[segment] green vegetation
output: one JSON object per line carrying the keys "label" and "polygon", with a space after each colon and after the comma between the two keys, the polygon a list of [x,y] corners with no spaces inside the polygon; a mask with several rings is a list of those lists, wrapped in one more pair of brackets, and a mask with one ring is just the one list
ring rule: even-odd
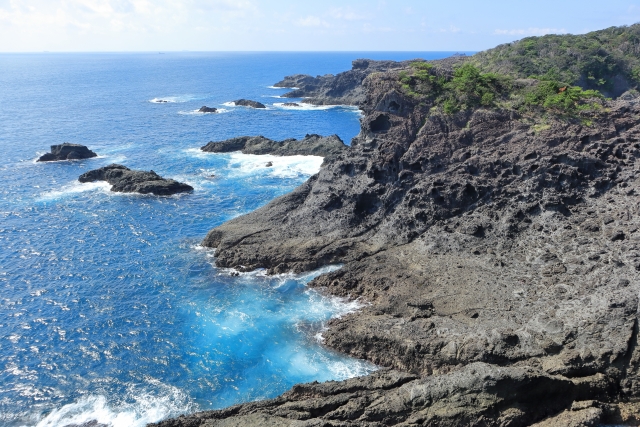
{"label": "green vegetation", "polygon": [[595,89],[609,96],[617,96],[614,81],[625,82],[632,88],[640,84],[640,23],[630,26],[614,27],[581,35],[548,35],[541,37],[530,37],[476,54],[470,60],[484,72],[494,72],[518,78],[555,74],[555,80],[587,89]]}
{"label": "green vegetation", "polygon": [[432,103],[449,115],[458,111],[482,107],[499,107],[517,109],[523,112],[537,110],[544,110],[552,114],[574,116],[584,111],[601,109],[600,101],[605,97],[597,90],[584,90],[577,86],[571,86],[556,80],[558,74],[552,71],[528,81],[529,85],[523,85],[511,77],[491,72],[484,73],[476,66],[469,62],[464,63],[456,68],[448,75],[437,75],[433,65],[425,62],[417,62],[412,64],[410,69],[400,72],[398,78],[405,93],[422,100],[430,99]]}
{"label": "green vegetation", "polygon": [[589,115],[602,109],[603,97],[616,97],[630,88],[633,92],[640,88],[640,23],[631,26],[615,27],[582,35],[549,35],[541,37],[530,37],[477,54],[459,63],[453,69],[424,62],[415,62],[406,70],[399,73],[399,81],[404,92],[420,100],[420,104],[429,105],[432,111],[442,111],[448,114],[481,107],[489,108],[496,107],[517,110],[522,113],[539,114],[578,118],[586,123]]}

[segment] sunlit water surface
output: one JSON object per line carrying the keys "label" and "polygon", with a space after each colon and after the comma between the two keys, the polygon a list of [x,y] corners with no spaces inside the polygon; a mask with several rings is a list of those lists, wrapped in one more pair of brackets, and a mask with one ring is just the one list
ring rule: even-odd
{"label": "sunlit water surface", "polygon": [[[277,396],[298,382],[342,379],[371,372],[375,366],[322,349],[319,337],[326,320],[359,308],[357,303],[325,298],[304,285],[323,270],[304,275],[267,277],[261,271],[235,276],[214,266],[214,253],[198,245],[209,229],[292,190],[320,168],[321,157],[283,157],[201,153],[198,148],[209,141],[244,135],[264,135],[273,139],[300,138],[308,133],[337,134],[348,143],[359,131],[359,111],[348,107],[290,109],[282,106],[284,90],[268,87],[286,75],[296,73],[326,74],[346,70],[355,58],[399,59],[444,57],[445,53],[259,53],[155,54],[68,54],[0,55],[0,346],[0,425],[57,426],[94,420],[113,426],[136,426],[185,413]],[[194,193],[165,198],[110,193],[105,183],[79,184],[77,178],[82,172],[116,162],[187,182],[195,188]],[[101,155],[97,158],[77,162],[34,163],[51,145],[67,141],[85,144]],[[268,105],[266,111],[229,106],[228,102],[240,98],[254,99]],[[195,111],[203,105],[222,109],[221,114],[200,114]]]}

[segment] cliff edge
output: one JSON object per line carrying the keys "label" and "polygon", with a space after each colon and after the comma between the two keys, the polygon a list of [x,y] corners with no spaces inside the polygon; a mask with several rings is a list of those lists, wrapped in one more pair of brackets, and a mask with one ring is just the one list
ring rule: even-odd
{"label": "cliff edge", "polygon": [[[540,77],[495,71],[479,58],[437,62],[411,62],[399,68],[369,74],[362,80],[361,131],[347,151],[336,156],[303,185],[254,212],[232,220],[210,231],[203,245],[216,248],[217,266],[246,269],[267,268],[272,273],[309,270],[332,263],[344,263],[344,268],[318,277],[309,284],[331,294],[368,301],[361,311],[331,321],[323,343],[332,348],[387,368],[369,376],[340,382],[299,385],[278,398],[166,421],[161,426],[220,426],[243,425],[300,426],[529,426],[622,424],[635,425],[640,421],[640,398],[638,330],[640,279],[640,101],[634,91],[637,84],[629,77],[625,95],[615,100],[603,98],[606,88],[596,90],[543,69]],[[616,34],[639,34],[640,26],[624,27]]]}

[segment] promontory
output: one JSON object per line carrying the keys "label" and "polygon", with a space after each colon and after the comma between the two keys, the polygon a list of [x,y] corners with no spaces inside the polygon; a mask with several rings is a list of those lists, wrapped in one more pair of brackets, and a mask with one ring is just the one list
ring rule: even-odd
{"label": "promontory", "polygon": [[319,276],[309,284],[325,293],[366,302],[362,310],[331,321],[323,335],[326,347],[372,362],[383,368],[368,376],[337,382],[301,384],[277,398],[163,421],[158,426],[559,426],[638,425],[640,421],[640,348],[638,344],[640,265],[640,24],[577,35],[554,35],[527,38],[467,57],[376,65],[375,61],[355,60],[353,70],[335,76],[286,78],[279,86],[299,87],[291,96],[315,96],[318,103],[356,103],[363,111],[360,134],[302,186],[253,212],[234,219],[210,231],[202,244],[216,249],[216,265],[247,270],[266,268],[270,274],[307,271],[330,264],[343,264],[342,269]]}

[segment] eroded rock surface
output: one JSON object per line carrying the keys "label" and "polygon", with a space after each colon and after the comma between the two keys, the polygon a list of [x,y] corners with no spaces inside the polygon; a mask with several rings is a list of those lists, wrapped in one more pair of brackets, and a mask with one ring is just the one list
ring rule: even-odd
{"label": "eroded rock surface", "polygon": [[200,149],[203,151],[217,153],[240,151],[245,154],[271,154],[280,156],[303,155],[311,155],[327,157],[333,157],[346,151],[348,148],[340,138],[336,135],[332,135],[325,137],[315,134],[307,134],[303,139],[297,140],[293,138],[280,141],[276,141],[260,136],[251,137],[249,136],[238,137],[223,141],[216,142],[212,141]]}
{"label": "eroded rock surface", "polygon": [[142,171],[132,170],[124,166],[116,164],[111,165],[87,172],[81,175],[78,180],[81,182],[105,181],[112,185],[111,191],[118,192],[149,194],[164,196],[193,191],[193,187],[187,184],[176,181],[172,179],[166,179],[160,176],[153,171]]}
{"label": "eroded rock surface", "polygon": [[[317,105],[359,105],[366,101],[366,93],[362,84],[365,78],[372,73],[405,68],[411,61],[398,62],[394,61],[377,61],[366,59],[357,59],[352,62],[352,69],[335,75],[331,74],[315,77],[303,74],[299,74],[288,76],[273,86],[294,89],[282,96],[290,98],[307,98],[302,102]],[[457,61],[459,58],[451,58],[447,61]]]}
{"label": "eroded rock surface", "polygon": [[56,145],[51,145],[51,152],[43,155],[36,161],[40,162],[70,160],[78,160],[96,157],[98,155],[83,145],[67,143]]}
{"label": "eroded rock surface", "polygon": [[[217,265],[248,270],[266,267],[270,272],[303,271],[334,263],[344,263],[343,269],[316,278],[310,285],[331,294],[364,300],[369,303],[359,312],[332,321],[324,334],[326,346],[414,376],[415,384],[443,382],[468,397],[481,388],[488,394],[470,400],[425,394],[416,401],[394,400],[409,384],[388,386],[372,397],[353,396],[320,412],[314,409],[338,397],[341,391],[299,402],[294,390],[273,401],[243,405],[197,418],[193,425],[221,425],[258,416],[274,425],[485,425],[518,426],[569,419],[577,425],[637,419],[638,407],[632,403],[640,398],[638,334],[638,297],[640,290],[640,104],[636,98],[607,101],[602,111],[593,113],[588,122],[550,118],[541,125],[512,111],[479,109],[450,115],[439,114],[402,93],[396,71],[369,75],[362,84],[366,95],[361,132],[352,145],[296,190],[245,216],[239,217],[209,232],[203,244],[217,248]],[[495,400],[504,395],[491,385],[496,371],[508,379],[514,401]],[[530,381],[532,377],[564,392],[548,401]],[[380,417],[367,418],[371,402],[379,402]],[[273,408],[304,407],[305,415]],[[580,409],[570,409],[584,400],[597,403]],[[535,410],[527,403],[534,394],[540,403]],[[339,383],[345,387],[364,378]]]}
{"label": "eroded rock surface", "polygon": [[240,99],[240,100],[233,101],[234,105],[238,106],[242,106],[259,109],[263,109],[267,107],[266,106],[260,102],[249,100],[244,99]]}

